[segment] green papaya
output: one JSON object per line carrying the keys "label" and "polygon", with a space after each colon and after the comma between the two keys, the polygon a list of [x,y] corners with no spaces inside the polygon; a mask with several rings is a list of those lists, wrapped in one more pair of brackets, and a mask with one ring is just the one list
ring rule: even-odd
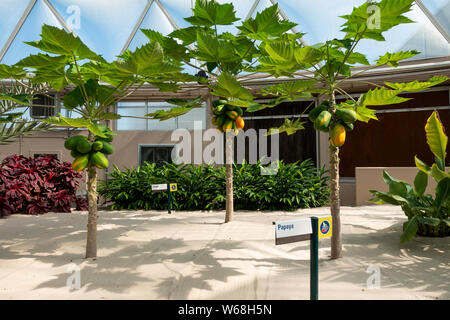
{"label": "green papaya", "polygon": [[82,155],[76,158],[72,164],[73,171],[74,170],[78,172],[83,171],[87,166],[89,162],[89,156],[87,153],[86,155]]}
{"label": "green papaya", "polygon": [[242,108],[241,108],[237,106],[236,107],[234,111],[236,111],[238,114],[238,116],[242,116],[243,115],[243,111]]}
{"label": "green papaya", "polygon": [[348,109],[337,109],[336,112],[336,116],[341,120],[347,123],[353,124],[352,123],[356,122],[357,118],[357,114],[354,110]]}
{"label": "green papaya", "polygon": [[103,134],[107,137],[105,138],[98,136],[96,136],[95,141],[101,141],[112,142],[113,140],[113,135],[109,133],[105,133]]}
{"label": "green papaya", "polygon": [[347,123],[343,121],[338,122],[344,127],[346,131],[352,131],[354,128],[354,124],[350,123]]}
{"label": "green papaya", "polygon": [[91,154],[90,159],[91,163],[100,169],[104,169],[108,167],[109,166],[109,162],[105,155],[101,152],[95,152]]}
{"label": "green papaya", "polygon": [[213,101],[212,105],[215,107],[217,107],[221,105],[226,105],[227,103],[227,101],[225,100],[220,99],[218,100]]}
{"label": "green papaya", "polygon": [[77,151],[82,154],[85,154],[90,152],[92,148],[91,143],[87,140],[81,140],[76,146],[76,151]]}
{"label": "green papaya", "polygon": [[71,153],[70,153],[73,158],[76,158],[82,155],[82,154],[75,150],[72,150]]}
{"label": "green papaya", "polygon": [[308,116],[311,122],[314,122],[320,113],[324,111],[328,110],[328,106],[324,104],[321,104],[321,105],[315,108],[310,111]]}
{"label": "green papaya", "polygon": [[75,150],[77,145],[80,141],[87,141],[87,139],[85,136],[77,135],[78,136],[73,136],[69,138],[65,141],[64,146],[67,150]]}
{"label": "green papaya", "polygon": [[114,152],[114,148],[111,144],[107,142],[103,142],[103,147],[100,151],[101,153],[109,155],[113,153]]}
{"label": "green papaya", "polygon": [[322,111],[317,117],[314,122],[314,128],[317,130],[325,132],[328,132],[329,130],[328,128],[332,117],[330,112],[326,111]]}
{"label": "green papaya", "polygon": [[227,111],[226,114],[230,119],[234,121],[239,116],[237,112],[235,111]]}
{"label": "green papaya", "polygon": [[220,106],[215,107],[213,112],[215,116],[216,115],[221,115],[225,113],[226,109],[224,105],[218,105]]}
{"label": "green papaya", "polygon": [[103,149],[103,142],[101,141],[95,141],[92,145],[92,150],[95,151],[99,151]]}
{"label": "green papaya", "polygon": [[221,127],[224,123],[227,118],[225,115],[221,115],[217,117],[216,120],[216,126],[220,126]]}

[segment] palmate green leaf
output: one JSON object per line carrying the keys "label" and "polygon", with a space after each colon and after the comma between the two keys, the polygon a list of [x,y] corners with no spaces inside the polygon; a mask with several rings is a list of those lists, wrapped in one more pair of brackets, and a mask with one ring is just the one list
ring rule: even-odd
{"label": "palmate green leaf", "polygon": [[177,29],[168,35],[169,37],[178,39],[182,41],[183,41],[183,45],[186,46],[191,44],[197,41],[197,32],[199,28],[195,26],[191,26],[191,27]]}
{"label": "palmate green leaf", "polygon": [[22,68],[15,65],[9,66],[4,64],[0,64],[0,79],[23,79],[27,77],[27,71]]}
{"label": "palmate green leaf", "polygon": [[291,101],[302,98],[312,98],[311,92],[315,92],[319,89],[314,88],[317,81],[313,80],[299,80],[293,81],[285,82],[265,88],[261,91],[263,95],[274,95],[279,96],[284,99],[287,99]]}
{"label": "palmate green leaf", "polygon": [[262,57],[257,60],[261,63],[255,68],[255,72],[268,73],[276,77],[280,77],[285,76],[293,78],[292,73],[298,71],[298,66],[295,61],[283,63],[279,61],[273,59],[269,57]]}
{"label": "palmate green leaf", "polygon": [[229,98],[235,98],[245,100],[253,100],[254,97],[248,89],[244,88],[234,76],[227,72],[224,72],[219,75],[218,79],[217,84],[209,87],[213,90],[212,94],[220,97]]}
{"label": "palmate green leaf", "polygon": [[[410,19],[403,15],[411,10],[414,0],[382,0],[381,2],[375,3],[371,3],[367,2],[360,6],[353,9],[352,14],[340,17],[347,20],[343,25],[342,31],[346,33],[345,38],[355,38],[365,30],[364,36],[362,37],[379,41],[384,41],[385,39],[382,34],[384,32],[402,23],[412,23]],[[377,16],[379,12],[379,21],[374,20]],[[375,25],[377,21],[380,25]]]}
{"label": "palmate green leaf", "polygon": [[37,69],[41,68],[52,69],[57,69],[65,67],[69,61],[73,60],[66,56],[51,56],[47,54],[37,53],[39,54],[32,54],[16,63],[16,66],[32,68]]}
{"label": "palmate green leaf", "polygon": [[242,25],[237,27],[241,32],[244,35],[252,39],[263,41],[267,40],[271,37],[277,37],[285,33],[297,25],[297,24],[284,20],[280,19],[279,9],[277,3],[256,14],[255,18],[250,18],[244,21],[243,21]]}
{"label": "palmate green leaf", "polygon": [[252,102],[252,104],[247,107],[246,112],[256,112],[262,110],[266,108],[271,108],[275,107],[284,101],[285,101],[285,98],[281,97],[275,99],[273,99],[268,102],[269,103],[260,104]]}
{"label": "palmate green leaf", "polygon": [[218,59],[219,42],[216,37],[206,32],[198,31],[197,34],[197,43],[198,51],[197,53],[200,59],[204,61],[217,61]]}
{"label": "palmate green leaf", "polygon": [[388,51],[385,55],[381,56],[380,56],[378,60],[376,60],[376,65],[380,66],[385,64],[389,65],[393,67],[398,67],[400,61],[407,59],[408,59],[421,53],[415,50],[410,50],[412,51],[402,51],[394,53],[389,53]]}
{"label": "palmate green leaf", "polygon": [[156,31],[149,29],[141,29],[141,31],[150,41],[155,42],[159,42],[162,47],[166,56],[179,60],[189,60],[189,54],[188,54],[185,46],[180,44],[172,37],[166,37],[160,33]]}
{"label": "palmate green leaf", "polygon": [[407,98],[397,97],[402,92],[399,90],[391,90],[383,88],[376,88],[369,91],[363,95],[362,104],[364,105],[375,106],[395,104],[402,103],[411,99]]}
{"label": "palmate green leaf", "polygon": [[401,236],[400,241],[401,244],[404,244],[411,240],[416,234],[419,226],[419,217],[416,215],[409,220],[405,226],[404,232]]}
{"label": "palmate green leaf", "polygon": [[290,41],[291,42],[279,41],[273,41],[269,42],[266,42],[264,48],[265,50],[272,59],[276,61],[280,61],[283,63],[295,62],[294,55],[294,42]]}
{"label": "palmate green leaf", "polygon": [[352,100],[348,100],[337,105],[337,108],[347,109],[354,110],[357,114],[357,120],[367,123],[371,120],[378,120],[377,116],[376,115],[376,110],[371,109],[362,104],[363,99],[362,95],[357,102],[356,102]]}
{"label": "palmate green leaf", "polygon": [[119,70],[131,74],[140,74],[144,70],[150,67],[154,67],[163,62],[164,54],[163,49],[159,42],[151,42],[137,48],[134,52],[128,50],[122,55],[120,60],[114,62],[114,66]]}
{"label": "palmate green leaf", "polygon": [[439,119],[436,111],[434,111],[430,117],[429,117],[425,126],[426,135],[427,139],[427,143],[434,155],[439,159],[444,162],[446,157],[446,150],[448,138],[445,134],[442,123]]}
{"label": "palmate green leaf", "polygon": [[303,65],[309,66],[310,65],[314,65],[321,61],[323,57],[323,52],[320,50],[311,46],[306,46],[304,47],[298,47],[294,49],[294,55],[295,59],[298,64]]}
{"label": "palmate green leaf", "polygon": [[25,94],[2,93],[1,93],[0,94],[0,100],[12,101],[20,105],[30,105],[33,98],[31,95]]}
{"label": "palmate green leaf", "polygon": [[181,116],[187,113],[195,108],[201,108],[202,106],[201,100],[203,96],[200,96],[195,99],[191,101],[186,100],[182,99],[170,99],[165,101],[171,104],[177,105],[179,107],[174,107],[168,110],[158,110],[153,113],[148,114],[145,116],[162,121]]}
{"label": "palmate green leaf", "polygon": [[87,59],[99,61],[104,61],[104,59],[89,49],[80,39],[73,34],[53,26],[47,25],[43,25],[41,35],[41,40],[30,42],[24,42],[45,52],[61,55],[70,56],[76,56],[80,59]]}
{"label": "palmate green leaf", "polygon": [[36,69],[34,77],[30,79],[32,83],[48,83],[51,87],[57,91],[59,91],[66,87],[69,83],[66,74],[65,67],[61,67],[57,69],[49,68],[42,68]]}
{"label": "palmate green leaf", "polygon": [[284,124],[277,128],[272,128],[268,131],[267,135],[270,135],[277,134],[285,132],[287,135],[291,135],[296,133],[297,131],[305,129],[304,126],[305,122],[299,121],[302,119],[300,118],[296,119],[298,120],[292,121],[289,119],[285,119],[285,120]]}
{"label": "palmate green leaf", "polygon": [[235,15],[234,7],[231,3],[221,4],[213,0],[196,0],[195,6],[192,10],[194,15],[188,18],[185,18],[185,20],[193,25],[204,26],[209,27],[215,25],[231,25],[235,22],[239,20]]}
{"label": "palmate green leaf", "polygon": [[417,80],[407,83],[395,83],[385,82],[385,85],[395,90],[399,90],[405,92],[419,92],[429,88],[440,84],[448,80],[449,80],[449,78],[445,76],[434,76],[427,81],[421,82]]}
{"label": "palmate green leaf", "polygon": [[64,117],[59,114],[59,116],[52,116],[42,121],[45,123],[54,125],[59,126],[77,128],[86,128],[94,134],[101,137],[106,138],[102,130],[99,125],[95,123],[90,120],[83,118],[74,118],[76,119]]}

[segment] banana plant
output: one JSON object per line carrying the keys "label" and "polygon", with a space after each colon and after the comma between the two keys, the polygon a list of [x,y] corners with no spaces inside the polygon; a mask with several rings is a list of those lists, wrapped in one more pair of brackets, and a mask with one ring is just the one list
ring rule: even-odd
{"label": "banana plant", "polygon": [[[357,121],[365,123],[371,120],[377,120],[376,111],[369,107],[396,104],[410,100],[399,95],[408,92],[418,92],[447,81],[447,77],[437,75],[424,82],[394,83],[386,82],[382,85],[356,78],[371,70],[385,66],[397,67],[400,61],[413,57],[420,53],[415,50],[387,53],[379,57],[374,63],[370,63],[365,55],[356,51],[361,40],[385,41],[383,33],[403,23],[413,23],[404,14],[410,11],[414,0],[403,0],[395,1],[383,0],[377,3],[366,3],[353,9],[351,13],[341,17],[345,21],[342,26],[343,38],[330,40],[323,43],[305,45],[301,39],[302,33],[284,33],[278,36],[268,36],[255,30],[256,19],[249,21],[241,30],[242,34],[259,40],[258,49],[261,54],[258,58],[259,65],[254,66],[254,72],[264,72],[276,77],[297,77],[297,80],[276,85],[261,90],[261,94],[273,97],[282,101],[304,93],[312,94],[324,103],[309,112],[309,118],[314,124],[315,129],[329,134],[330,147],[330,209],[333,220],[333,234],[331,246],[331,258],[336,259],[342,257],[342,241],[340,217],[339,176],[339,150],[345,142],[346,136],[353,128]],[[364,83],[374,87],[356,99],[346,92],[345,86],[355,83]],[[303,128],[300,118],[296,120],[287,120],[278,130],[291,134]],[[373,5],[379,7],[376,13],[380,15],[379,24],[373,24]],[[246,109],[252,111],[260,110],[268,106],[261,105]],[[345,101],[338,103],[336,99],[337,94],[346,97]]]}
{"label": "banana plant", "polygon": [[[385,170],[383,173],[383,179],[389,187],[389,191],[385,192],[370,190],[374,198],[369,201],[378,204],[382,204],[387,203],[401,206],[409,220],[403,224],[403,233],[400,239],[401,244],[408,242],[417,234],[428,236],[450,236],[450,172],[445,171],[446,150],[447,146],[448,138],[445,134],[444,129],[437,112],[433,112],[427,121],[425,128],[428,146],[435,156],[436,162],[431,168],[415,156],[416,165],[419,170],[414,181],[414,187],[405,182],[391,177]],[[435,197],[425,193],[428,183],[428,176],[433,178],[438,184],[435,190]]]}
{"label": "banana plant", "polygon": [[[136,91],[144,84],[149,83],[165,91],[178,90],[177,82],[190,81],[197,81],[197,77],[182,73],[180,63],[166,56],[163,49],[158,42],[148,43],[132,51],[128,50],[115,61],[108,62],[90,49],[75,35],[53,26],[43,25],[40,40],[26,43],[42,51],[29,56],[12,66],[0,65],[0,76],[17,82],[26,87],[43,84],[46,90],[40,94],[48,95],[48,91],[58,92],[65,88],[68,92],[64,96],[62,100],[56,99],[56,105],[71,112],[75,117],[54,116],[48,118],[43,122],[56,126],[88,129],[88,137],[77,145],[75,140],[67,140],[65,146],[72,151],[72,155],[76,158],[72,167],[79,171],[87,170],[88,204],[89,209],[86,254],[86,258],[93,258],[97,256],[97,168],[105,169],[109,164],[104,154],[112,154],[113,148],[107,143],[112,141],[113,132],[100,123],[107,120],[116,120],[123,117],[113,111],[116,103]],[[33,106],[32,97],[7,94],[2,94],[0,100],[13,100],[26,106]]]}

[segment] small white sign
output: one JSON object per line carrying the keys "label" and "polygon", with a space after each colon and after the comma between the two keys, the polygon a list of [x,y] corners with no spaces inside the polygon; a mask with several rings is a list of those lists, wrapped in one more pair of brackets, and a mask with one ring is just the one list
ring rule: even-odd
{"label": "small white sign", "polygon": [[304,219],[291,220],[275,222],[276,228],[276,238],[281,238],[297,236],[303,235],[312,234],[312,226],[310,218],[302,218]]}
{"label": "small white sign", "polygon": [[167,184],[155,184],[151,186],[153,192],[154,191],[162,191],[167,190]]}

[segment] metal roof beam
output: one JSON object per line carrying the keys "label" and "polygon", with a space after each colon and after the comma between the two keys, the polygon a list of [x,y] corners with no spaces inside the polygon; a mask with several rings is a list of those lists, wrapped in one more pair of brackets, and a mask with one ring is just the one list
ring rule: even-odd
{"label": "metal roof beam", "polygon": [[415,2],[420,9],[427,17],[433,25],[438,31],[446,40],[449,44],[450,42],[450,36],[448,32],[446,30],[439,22],[434,16],[423,3],[421,0],[416,0]]}
{"label": "metal roof beam", "polygon": [[0,52],[0,62],[1,62],[9,49],[12,43],[21,29],[27,18],[35,5],[37,1],[38,0],[31,0],[28,6],[21,17],[7,41],[4,46]]}

